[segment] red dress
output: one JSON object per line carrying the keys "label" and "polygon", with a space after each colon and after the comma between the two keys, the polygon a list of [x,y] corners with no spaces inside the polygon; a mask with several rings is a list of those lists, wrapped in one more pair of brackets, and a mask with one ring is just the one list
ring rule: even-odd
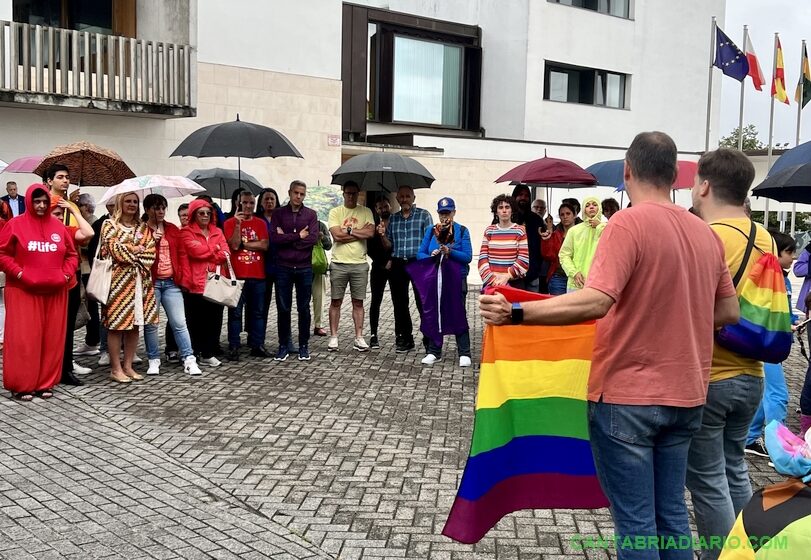
{"label": "red dress", "polygon": [[3,382],[5,388],[15,393],[30,393],[51,389],[59,380],[61,375],[66,329],[68,282],[74,278],[78,263],[78,255],[72,238],[64,225],[48,213],[43,217],[35,216],[32,193],[39,188],[47,193],[47,187],[32,185],[26,193],[26,212],[8,222],[0,233],[0,269],[6,273],[5,301],[6,311]]}

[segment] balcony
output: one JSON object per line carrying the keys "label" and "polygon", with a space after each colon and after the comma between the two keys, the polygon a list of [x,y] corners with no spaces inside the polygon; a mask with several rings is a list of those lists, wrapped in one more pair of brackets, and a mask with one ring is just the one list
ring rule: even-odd
{"label": "balcony", "polygon": [[0,20],[0,105],[11,106],[27,105],[33,108],[52,108],[89,112],[105,112],[162,118],[190,117],[196,115],[192,84],[196,74],[191,46],[93,33]]}

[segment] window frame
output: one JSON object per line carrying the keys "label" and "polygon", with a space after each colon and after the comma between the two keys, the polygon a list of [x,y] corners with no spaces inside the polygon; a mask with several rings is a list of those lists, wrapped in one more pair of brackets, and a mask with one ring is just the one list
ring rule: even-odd
{"label": "window frame", "polygon": [[[630,110],[629,84],[631,75],[616,71],[575,65],[544,60],[544,82],[542,95],[543,101],[548,101],[556,103],[564,103],[620,110]],[[569,95],[573,87],[568,83],[572,78],[567,79],[567,100],[551,99],[551,76],[553,72],[570,75],[578,74],[578,82],[576,88],[579,92],[578,100],[570,100]],[[620,106],[608,105],[608,76],[616,76],[620,77],[619,94]],[[596,103],[598,83],[602,81],[605,86],[602,91],[603,103]],[[585,90],[590,90],[591,101],[581,101]]]}
{"label": "window frame", "polygon": [[[564,3],[559,0],[547,0],[548,3],[556,4],[570,8],[585,10],[589,12],[626,20],[634,20],[634,0],[619,0],[627,3],[627,16],[613,14],[609,11],[605,12],[580,5],[568,4]],[[605,0],[609,2],[613,2],[617,0]],[[597,0],[598,4],[599,0]],[[579,0],[572,0],[577,1]]]}

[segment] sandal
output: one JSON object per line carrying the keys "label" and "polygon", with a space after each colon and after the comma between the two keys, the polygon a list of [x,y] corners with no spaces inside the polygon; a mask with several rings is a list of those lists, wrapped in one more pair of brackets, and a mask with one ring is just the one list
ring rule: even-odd
{"label": "sandal", "polygon": [[13,393],[13,398],[17,400],[28,402],[33,400],[33,395],[30,393]]}
{"label": "sandal", "polygon": [[132,373],[125,373],[131,380],[135,381],[139,381],[144,379],[144,376],[138,373],[133,371]]}
{"label": "sandal", "polygon": [[118,383],[131,383],[132,381],[131,379],[122,372],[118,374],[111,374],[109,378],[111,380]]}
{"label": "sandal", "polygon": [[52,397],[53,397],[53,392],[50,390],[45,389],[47,390],[40,391],[35,393],[36,396],[42,399],[48,399]]}

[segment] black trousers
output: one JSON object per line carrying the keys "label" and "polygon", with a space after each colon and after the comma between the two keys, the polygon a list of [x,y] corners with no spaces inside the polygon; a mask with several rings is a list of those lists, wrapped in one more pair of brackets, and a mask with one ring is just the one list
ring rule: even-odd
{"label": "black trousers", "polygon": [[412,281],[405,268],[408,261],[400,259],[392,259],[392,266],[390,271],[389,282],[391,293],[391,298],[394,311],[395,325],[395,333],[397,340],[402,340],[406,342],[413,342],[413,325],[410,313],[409,287],[412,287],[417,308],[420,316],[422,315],[422,305]]}
{"label": "black trousers", "polygon": [[73,370],[73,356],[74,334],[74,328],[81,301],[80,286],[78,282],[82,281],[78,272],[76,274],[77,282],[76,286],[68,291],[67,323],[62,370],[62,374],[72,374]]}
{"label": "black trousers", "polygon": [[[100,309],[98,303],[90,298],[86,298],[86,304],[90,319],[85,327],[86,329],[85,344],[89,346],[97,346],[100,342]],[[89,278],[89,274],[83,274],[81,277],[83,285],[86,289]]]}
{"label": "black trousers", "polygon": [[224,306],[205,300],[202,295],[189,293],[184,299],[184,306],[193,349],[195,354],[199,354],[205,359],[213,357],[219,348],[220,335],[222,327]]}
{"label": "black trousers", "polygon": [[390,282],[390,271],[385,268],[385,263],[379,264],[373,262],[370,273],[371,303],[370,301],[369,316],[370,332],[373,336],[378,334],[379,317],[386,284]]}

